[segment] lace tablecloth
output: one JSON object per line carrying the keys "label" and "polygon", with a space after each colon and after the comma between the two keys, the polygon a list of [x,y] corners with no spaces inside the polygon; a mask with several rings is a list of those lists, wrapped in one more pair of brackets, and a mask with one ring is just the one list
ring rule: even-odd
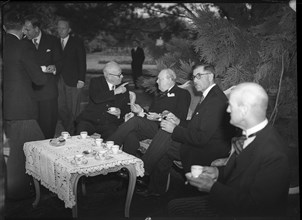
{"label": "lace tablecloth", "polygon": [[77,175],[82,174],[80,175],[92,176],[100,174],[106,174],[110,172],[114,172],[126,165],[133,164],[135,167],[137,176],[143,176],[144,174],[143,161],[133,156],[123,152],[116,154],[109,154],[110,158],[97,160],[93,157],[84,157],[88,160],[88,164],[75,165],[71,163],[75,155],[80,154],[86,150],[98,150],[99,148],[95,146],[94,139],[92,138],[82,139],[77,136],[73,136],[66,140],[65,145],[59,147],[51,146],[49,139],[40,141],[26,142],[23,148],[26,158],[26,173],[32,176],[41,182],[41,184],[53,192],[57,194],[59,198],[63,200],[66,208],[72,208],[76,203],[75,196],[73,190],[72,182]]}

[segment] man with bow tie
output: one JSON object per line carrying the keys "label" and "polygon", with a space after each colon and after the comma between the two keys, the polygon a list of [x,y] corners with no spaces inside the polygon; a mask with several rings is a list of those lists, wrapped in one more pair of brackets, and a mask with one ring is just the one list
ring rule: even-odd
{"label": "man with bow tie", "polygon": [[266,112],[268,104],[268,96],[264,89],[258,84],[254,83],[242,83],[235,87],[230,94],[229,105],[227,109],[231,116],[230,123],[243,130],[243,138],[237,138],[233,140],[232,148],[230,156],[225,166],[221,167],[203,167],[203,173],[197,178],[193,178],[188,172],[186,175],[188,182],[202,192],[206,192],[209,194],[203,197],[187,198],[172,200],[169,204],[170,215],[192,215],[193,208],[196,216],[206,216],[210,213],[217,216],[258,216],[256,217],[283,216],[286,212],[286,204],[289,187],[290,175],[288,160],[285,150],[285,143],[277,132],[268,122],[266,116]]}
{"label": "man with bow tie", "polygon": [[[117,131],[107,140],[113,140],[116,144],[123,145],[123,151],[124,151],[133,155],[137,155],[137,150],[140,146],[139,141],[145,139],[151,139],[159,133],[161,133],[160,126],[160,121],[162,118],[162,113],[171,112],[181,119],[185,120],[187,116],[191,98],[190,94],[187,90],[179,88],[176,84],[176,75],[172,69],[162,69],[157,78],[158,89],[163,93],[163,95],[156,97],[151,104],[148,112],[137,104],[132,104],[131,107],[132,112],[136,115],[121,125]],[[150,151],[155,149],[149,147],[142,159],[145,163],[145,156],[149,155]],[[161,135],[165,139],[165,135]],[[157,152],[156,154],[160,156]]]}
{"label": "man with bow tie", "polygon": [[56,74],[57,68],[58,63],[61,58],[60,50],[60,46],[57,42],[55,37],[45,33],[41,29],[41,19],[35,15],[29,15],[25,17],[24,29],[23,30],[28,40],[30,40],[32,44],[36,49],[36,58],[38,63],[43,71],[47,77],[47,83],[42,86],[33,85],[33,86],[38,103],[38,122],[43,132],[46,139],[53,138],[55,134],[56,127],[58,115],[58,97],[57,78]]}

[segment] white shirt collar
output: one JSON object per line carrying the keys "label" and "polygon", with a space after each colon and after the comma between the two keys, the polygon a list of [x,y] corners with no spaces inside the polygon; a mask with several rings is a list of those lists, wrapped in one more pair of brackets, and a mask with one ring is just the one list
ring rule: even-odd
{"label": "white shirt collar", "polygon": [[205,98],[209,92],[216,84],[214,82],[214,84],[208,87],[203,93],[203,97]]}
{"label": "white shirt collar", "polygon": [[265,120],[253,127],[248,129],[247,130],[242,132],[243,134],[244,135],[249,136],[249,135],[257,132],[261,130],[268,124],[268,120],[266,118]]}
{"label": "white shirt collar", "polygon": [[175,85],[175,84],[171,86],[167,91],[169,94],[169,92]]}
{"label": "white shirt collar", "polygon": [[40,44],[41,36],[42,34],[40,30],[38,37],[37,35],[37,37],[32,39],[33,44],[34,42],[34,40],[37,39],[36,43],[37,42],[39,44]]}
{"label": "white shirt collar", "polygon": [[112,91],[112,88],[114,85],[106,80],[107,83],[110,91]]}
{"label": "white shirt collar", "polygon": [[16,34],[14,33],[8,33],[15,36],[20,40],[22,38],[18,38],[20,37]]}
{"label": "white shirt collar", "polygon": [[60,39],[65,41],[64,42],[65,46],[68,40],[70,35],[66,35],[68,36],[64,38],[62,38]]}

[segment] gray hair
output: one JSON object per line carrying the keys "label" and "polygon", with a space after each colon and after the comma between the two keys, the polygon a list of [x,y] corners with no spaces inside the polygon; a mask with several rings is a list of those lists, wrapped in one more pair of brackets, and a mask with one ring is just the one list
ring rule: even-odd
{"label": "gray hair", "polygon": [[166,77],[171,79],[171,80],[175,82],[177,77],[176,74],[172,69],[168,68],[166,69],[161,70],[164,71],[166,75]]}

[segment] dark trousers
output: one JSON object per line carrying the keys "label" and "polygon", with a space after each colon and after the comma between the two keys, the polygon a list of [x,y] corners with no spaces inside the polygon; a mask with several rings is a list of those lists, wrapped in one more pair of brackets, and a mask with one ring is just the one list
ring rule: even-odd
{"label": "dark trousers", "polygon": [[44,139],[44,136],[36,120],[20,120],[16,121],[5,121],[5,125],[4,129],[7,137],[10,150],[9,156],[7,161],[6,180],[6,197],[10,199],[22,199],[28,197],[30,192],[30,177],[25,172],[25,157],[23,149],[23,146],[25,142],[40,140]]}
{"label": "dark trousers", "polygon": [[137,88],[137,82],[138,76],[139,78],[142,74],[142,65],[132,65],[132,76],[135,87]]}
{"label": "dark trousers", "polygon": [[143,154],[142,159],[144,163],[145,173],[149,174],[151,173],[158,162],[168,150],[171,145],[172,140],[171,138],[171,134],[163,130],[159,129],[155,136],[153,137],[152,141],[144,155]]}
{"label": "dark trousers", "polygon": [[65,84],[65,83],[62,77],[60,77],[58,84],[59,97],[58,98],[58,105],[59,117],[62,122],[64,128],[72,135],[74,134],[74,123],[76,119],[76,118],[80,113],[81,91],[83,89],[79,89],[76,87],[71,87]]}
{"label": "dark trousers", "polygon": [[155,122],[142,117],[135,116],[130,119],[126,122],[120,125],[119,127],[108,139],[119,145],[123,145],[123,151],[130,154],[135,155],[137,150],[140,146],[139,141],[144,139],[153,138],[156,134],[159,129],[159,125],[158,122]]}
{"label": "dark trousers", "polygon": [[167,184],[168,176],[173,165],[173,160],[180,160],[179,151],[181,144],[181,143],[173,141],[170,138],[170,143],[167,151],[156,164],[156,166],[155,166],[150,174],[150,179],[149,190],[153,192],[161,194],[165,193]]}
{"label": "dark trousers", "polygon": [[46,139],[49,139],[54,137],[58,118],[58,102],[57,98],[53,98],[53,99],[38,101],[38,123]]}

